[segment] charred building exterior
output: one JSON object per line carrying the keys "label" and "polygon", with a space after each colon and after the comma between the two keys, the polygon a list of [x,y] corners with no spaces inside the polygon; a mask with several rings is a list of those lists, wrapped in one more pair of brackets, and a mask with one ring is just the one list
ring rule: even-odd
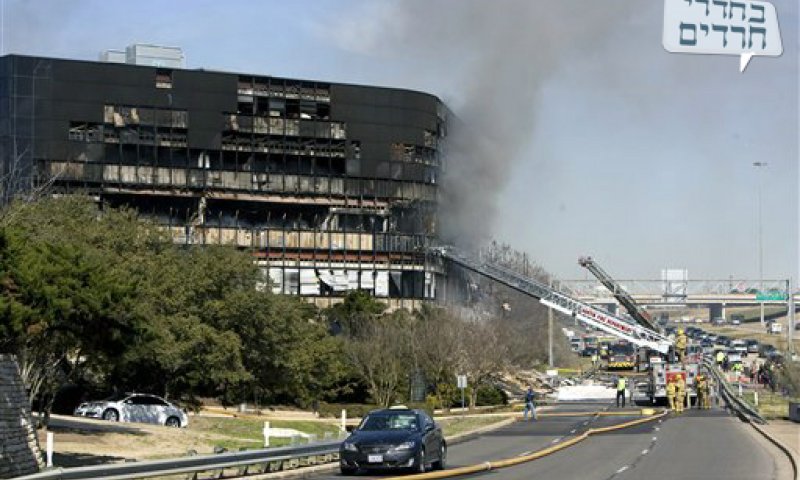
{"label": "charred building exterior", "polygon": [[84,193],[112,206],[127,205],[156,220],[181,244],[228,244],[251,252],[275,291],[306,296],[324,306],[354,289],[363,289],[387,300],[391,306],[415,307],[421,300],[435,297],[437,268],[425,252],[436,236],[436,211],[441,160],[440,143],[445,133],[446,108],[435,96],[413,91],[242,74],[8,55],[0,58],[0,163],[5,181],[3,198],[48,183],[51,192]]}

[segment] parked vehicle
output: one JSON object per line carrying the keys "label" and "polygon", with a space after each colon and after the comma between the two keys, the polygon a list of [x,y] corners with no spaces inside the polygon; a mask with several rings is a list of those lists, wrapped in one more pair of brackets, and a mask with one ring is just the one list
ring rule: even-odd
{"label": "parked vehicle", "polygon": [[726,352],[727,357],[729,364],[740,363],[741,363],[743,358],[742,353],[736,350],[731,349]]}
{"label": "parked vehicle", "polygon": [[581,351],[580,355],[583,357],[591,357],[594,355],[599,355],[599,351],[597,348],[593,347],[586,347]]}
{"label": "parked vehicle", "polygon": [[759,349],[759,357],[766,358],[768,357],[770,352],[775,351],[776,349],[773,345],[767,344],[760,344]]}
{"label": "parked vehicle", "polygon": [[131,393],[132,394],[115,395],[104,400],[81,403],[74,411],[74,415],[101,419],[113,422],[129,422],[148,423],[173,427],[188,427],[188,416],[184,410],[160,397],[154,395]]}
{"label": "parked vehicle", "polygon": [[760,343],[756,340],[748,339],[747,341],[746,339],[747,351],[749,353],[759,353],[759,349]]}
{"label": "parked vehicle", "polygon": [[747,354],[748,350],[746,341],[742,340],[732,340],[730,343],[729,347],[733,350],[738,351],[740,354],[745,355]]}
{"label": "parked vehicle", "polygon": [[767,333],[774,334],[778,334],[782,333],[783,329],[783,325],[777,322],[771,322],[767,324]]}
{"label": "parked vehicle", "polygon": [[340,446],[340,470],[343,475],[352,475],[363,469],[376,469],[405,468],[417,473],[425,472],[429,465],[438,470],[444,469],[446,464],[447,446],[441,428],[428,414],[421,410],[413,410],[403,407],[372,411],[363,418],[360,424]]}

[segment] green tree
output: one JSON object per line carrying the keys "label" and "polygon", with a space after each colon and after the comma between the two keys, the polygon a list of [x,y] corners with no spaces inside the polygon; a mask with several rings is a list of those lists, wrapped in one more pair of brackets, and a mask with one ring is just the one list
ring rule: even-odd
{"label": "green tree", "polygon": [[335,329],[339,329],[348,335],[357,334],[358,330],[370,320],[379,316],[386,311],[387,305],[371,296],[367,291],[356,290],[348,293],[342,302],[335,305],[327,309],[324,313],[328,320]]}
{"label": "green tree", "polygon": [[[92,203],[85,199],[66,197],[10,206],[0,236],[0,310],[3,314],[0,326],[0,349],[17,354],[25,381],[33,397],[40,393],[44,399],[52,399],[59,382],[73,378],[89,366],[103,364],[123,347],[136,327],[137,319],[128,314],[122,302],[135,288],[135,281],[126,271],[130,261],[125,254],[150,244],[157,235],[149,226],[138,222],[135,215],[128,211],[110,211],[100,214]],[[112,248],[121,244],[127,244],[125,251]]]}
{"label": "green tree", "polygon": [[212,313],[222,327],[235,331],[243,342],[243,363],[254,378],[244,386],[253,400],[307,405],[312,401],[324,397],[336,383],[340,381],[346,371],[342,356],[341,340],[330,335],[326,325],[318,321],[316,308],[298,298],[253,290],[239,293]]}

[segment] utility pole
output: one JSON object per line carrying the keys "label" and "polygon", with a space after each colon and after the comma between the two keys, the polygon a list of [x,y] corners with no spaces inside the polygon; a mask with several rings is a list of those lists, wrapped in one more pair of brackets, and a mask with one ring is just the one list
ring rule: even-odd
{"label": "utility pole", "polygon": [[[763,174],[761,173],[762,169],[769,164],[766,162],[753,162],[753,166],[757,167],[759,171],[758,176],[758,252],[759,274],[759,293],[763,293],[764,284],[763,269],[763,231],[762,218]],[[763,301],[760,302],[760,320],[762,327],[765,322],[765,305]]]}
{"label": "utility pole", "polygon": [[[548,309],[548,364],[551,369],[554,366],[553,349],[553,310],[550,306]],[[553,285],[552,279],[550,282],[551,289]]]}
{"label": "utility pole", "polygon": [[794,353],[794,348],[793,339],[795,327],[795,315],[794,292],[792,278],[786,281],[787,287],[788,323],[788,345],[787,350],[789,354],[789,361],[791,361]]}

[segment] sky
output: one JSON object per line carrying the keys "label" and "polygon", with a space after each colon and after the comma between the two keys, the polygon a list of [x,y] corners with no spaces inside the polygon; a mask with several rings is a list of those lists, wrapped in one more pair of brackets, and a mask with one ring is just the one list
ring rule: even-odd
{"label": "sky", "polygon": [[[93,60],[105,49],[121,49],[134,42],[182,46],[189,67],[408,88],[437,94],[470,130],[449,149],[443,224],[451,234],[479,242],[491,237],[527,252],[544,267],[564,279],[586,278],[576,259],[589,254],[618,279],[657,279],[662,268],[688,268],[690,279],[758,278],[759,190],[761,194],[764,278],[800,280],[800,164],[797,0],[775,0],[784,51],[780,58],[755,57],[743,74],[736,56],[671,54],[661,47],[663,2],[655,0],[321,0],[272,1],[146,0],[2,0],[2,52]],[[768,163],[758,170],[752,162]]]}

